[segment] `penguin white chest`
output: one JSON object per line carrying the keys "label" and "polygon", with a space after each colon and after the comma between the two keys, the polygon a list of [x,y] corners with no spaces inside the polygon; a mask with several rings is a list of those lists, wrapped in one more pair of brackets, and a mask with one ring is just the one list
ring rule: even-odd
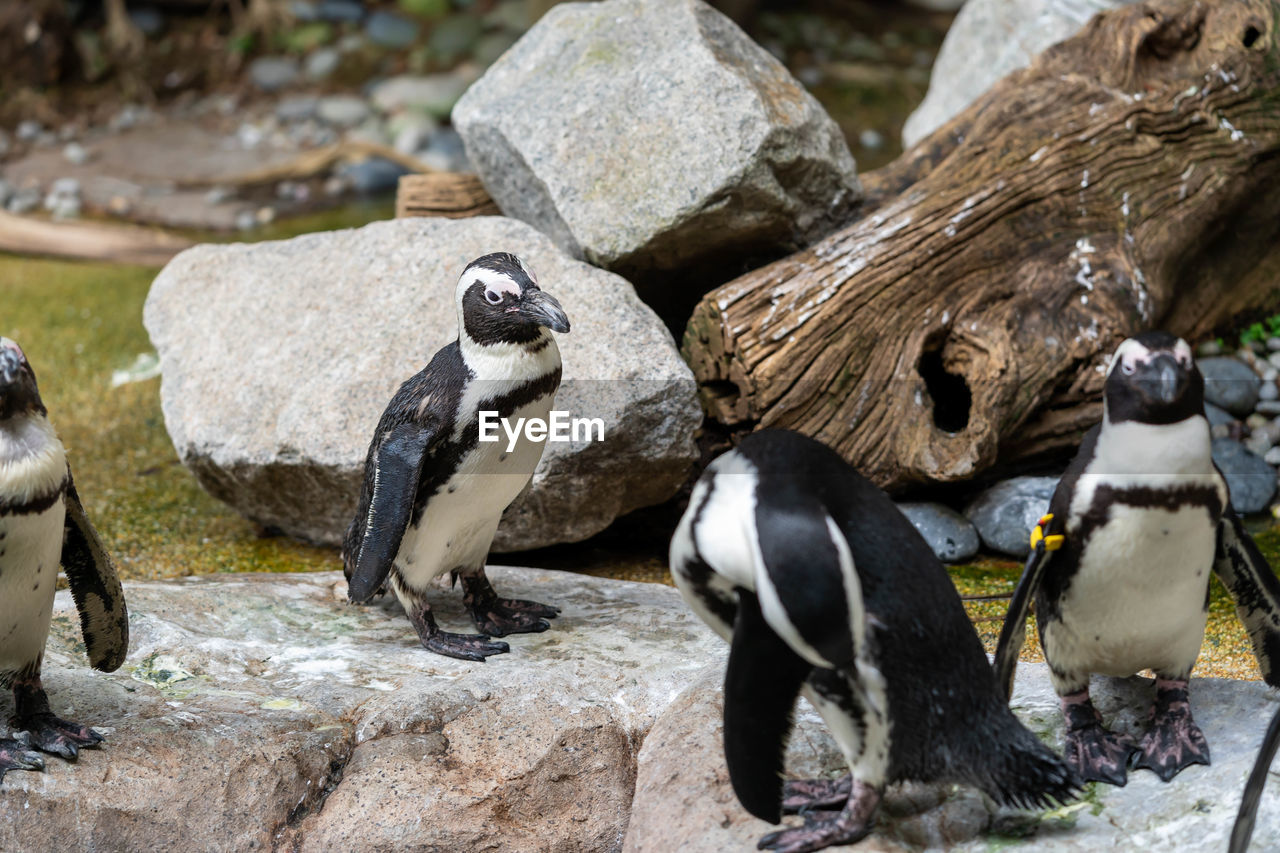
{"label": "penguin white chest", "polygon": [[[419,523],[406,530],[397,561],[403,576],[415,586],[423,586],[436,576],[455,569],[476,567],[483,564],[503,513],[529,482],[542,456],[546,442],[529,440],[521,430],[512,448],[505,432],[494,442],[477,442],[464,454],[451,478],[428,500]],[[548,394],[521,407],[507,417],[513,427],[520,418],[548,418],[555,394]]]}
{"label": "penguin white chest", "polygon": [[60,496],[52,505],[37,513],[0,517],[0,673],[13,672],[34,661],[43,651],[48,632],[61,555],[65,509],[64,499]]}
{"label": "penguin white chest", "polygon": [[1196,658],[1203,639],[1206,618],[1205,603],[1215,546],[1216,526],[1206,506],[1189,504],[1175,509],[1142,507],[1117,503],[1111,506],[1109,517],[1088,539],[1077,570],[1061,603],[1062,621],[1045,635],[1054,663],[1107,675],[1126,676],[1146,668],[1175,672],[1189,667]]}

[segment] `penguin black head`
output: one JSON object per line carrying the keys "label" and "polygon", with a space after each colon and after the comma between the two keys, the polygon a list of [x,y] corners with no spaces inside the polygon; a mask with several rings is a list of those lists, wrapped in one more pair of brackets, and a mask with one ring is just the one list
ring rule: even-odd
{"label": "penguin black head", "polygon": [[0,420],[6,420],[20,414],[45,414],[46,410],[39,395],[35,375],[22,350],[17,343],[8,338],[0,337]]}
{"label": "penguin black head", "polygon": [[1164,332],[1150,331],[1125,340],[1117,349],[1112,359],[1105,385],[1105,406],[1109,421],[1116,422],[1128,420],[1152,424],[1170,424],[1204,413],[1204,381],[1194,362],[1190,346],[1183,340]]}
{"label": "penguin black head", "polygon": [[489,346],[500,344],[531,344],[544,337],[544,328],[563,333],[570,331],[569,320],[558,301],[540,289],[533,271],[516,255],[508,253],[492,253],[473,260],[464,270],[457,285],[456,297],[462,334],[478,345]]}

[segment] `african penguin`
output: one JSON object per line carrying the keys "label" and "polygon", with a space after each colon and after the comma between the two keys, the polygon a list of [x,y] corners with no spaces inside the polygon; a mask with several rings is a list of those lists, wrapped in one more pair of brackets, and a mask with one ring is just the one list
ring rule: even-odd
{"label": "african penguin", "polygon": [[[765,430],[751,435],[712,463],[698,481],[670,545],[670,564],[677,586],[692,609],[731,645],[724,687],[724,744],[731,785],[746,811],[777,824],[783,811],[805,813],[805,825],[765,835],[759,846],[794,853],[854,842],[870,832],[884,785],[901,780],[971,783],[1003,803],[1027,806],[1071,799],[1079,786],[1072,772],[1011,714],[951,580],[931,549],[885,494],[823,444],[787,430]],[[797,694],[803,694],[820,713],[847,760],[851,773],[840,780],[782,781],[783,760]]]}
{"label": "african penguin", "polygon": [[[1273,662],[1280,659],[1280,584],[1231,509],[1227,485],[1211,458],[1210,428],[1204,413],[1203,382],[1186,341],[1153,330],[1123,341],[1114,354],[1105,381],[1103,422],[1089,432],[1057,487],[1041,526],[1047,538],[1062,537],[1056,551],[1040,542],[1030,556],[1008,612],[997,649],[995,666],[1007,696],[1010,692],[1029,605],[1034,595],[1042,647],[1066,722],[1065,760],[1084,778],[1124,786],[1130,761],[1167,781],[1191,763],[1210,763],[1208,746],[1190,711],[1187,684],[1201,645],[1207,616],[1210,571],[1217,573],[1234,598],[1268,684],[1280,684]],[[1089,698],[1090,675],[1129,676],[1148,668],[1156,674],[1156,692],[1148,730],[1138,742],[1107,730]]]}
{"label": "african penguin", "polygon": [[[509,453],[507,441],[479,442],[479,411],[496,411],[501,418],[548,418],[561,377],[561,359],[552,331],[569,332],[569,321],[557,300],[540,289],[534,274],[520,258],[510,253],[493,253],[470,262],[462,272],[455,291],[459,338],[437,352],[424,369],[400,386],[383,413],[368,450],[358,510],[346,533],[342,552],[351,601],[366,602],[389,582],[427,650],[476,662],[510,649],[506,643],[490,641],[490,635],[544,631],[559,609],[531,601],[499,598],[485,576],[484,563],[503,512],[529,483],[544,447],[522,435]],[[438,629],[425,595],[432,580],[447,572],[463,583],[465,603],[482,635],[453,634]]]}
{"label": "african penguin", "polygon": [[64,448],[50,423],[38,391],[35,375],[19,345],[7,338],[0,338],[0,686],[12,688],[16,710],[10,722],[14,731],[27,733],[20,738],[0,738],[0,780],[10,769],[40,769],[45,765],[34,749],[75,760],[80,748],[98,745],[103,737],[87,726],[63,720],[53,714],[41,681],[43,653],[50,627],[58,567],[63,566],[80,616],[82,632],[92,666],[110,672],[121,666],[127,650],[128,624],[122,589],[110,559],[88,519],[73,484]]}

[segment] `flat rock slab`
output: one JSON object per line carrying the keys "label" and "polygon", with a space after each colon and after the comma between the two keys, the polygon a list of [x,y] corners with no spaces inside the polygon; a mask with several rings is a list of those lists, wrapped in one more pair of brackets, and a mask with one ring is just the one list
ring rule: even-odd
{"label": "flat rock slab", "polygon": [[623,278],[569,258],[534,228],[510,218],[476,217],[466,219],[412,218],[252,245],[201,245],[180,254],[158,276],[145,303],[144,320],[161,360],[164,420],[179,456],[207,490],[254,521],[310,541],[337,545],[354,514],[368,445],[380,415],[398,386],[423,368],[435,351],[456,339],[455,283],[468,261],[494,251],[514,251],[530,263],[545,290],[559,299],[571,320],[572,332],[557,337],[565,369],[554,407],[575,417],[603,419],[605,440],[548,442],[529,491],[508,509],[493,547],[513,550],[586,539],[632,509],[660,503],[676,493],[697,457],[694,435],[702,420],[693,377],[663,324]]}
{"label": "flat rock slab", "polygon": [[256,171],[280,165],[297,158],[299,152],[265,146],[246,148],[234,138],[194,120],[174,120],[83,141],[90,158],[83,164],[73,164],[62,155],[62,147],[35,150],[0,167],[0,176],[16,187],[35,185],[47,190],[59,178],[73,178],[80,182],[83,204],[97,212],[109,211],[122,199],[128,206],[129,220],[165,226],[226,230],[235,229],[239,215],[257,208],[248,202],[232,199],[210,204],[206,198],[207,188]]}
{"label": "flat rock slab", "polygon": [[[124,667],[109,675],[88,670],[68,592],[59,592],[44,677],[55,712],[100,728],[108,740],[72,765],[50,756],[45,773],[11,772],[0,786],[0,849],[343,850],[405,849],[608,850],[620,847],[630,811],[638,747],[656,718],[707,664],[723,657],[723,645],[687,610],[674,588],[547,571],[495,568],[489,574],[503,594],[554,602],[564,609],[550,631],[510,637],[511,652],[479,664],[449,659],[422,650],[398,602],[359,608],[345,603],[345,584],[339,572],[297,575],[218,575],[164,582],[125,583],[132,619],[132,648]],[[445,629],[470,630],[459,592],[443,590],[433,598]]]}
{"label": "flat rock slab", "polygon": [[721,262],[736,270],[743,257],[805,246],[839,222],[861,195],[855,164],[837,125],[780,62],[703,0],[609,0],[599,3],[567,3],[554,6],[465,93],[451,115],[484,184],[504,213],[535,225],[571,254],[603,267],[650,279],[659,271],[684,271]]}
{"label": "flat rock slab", "polygon": [[[873,834],[853,849],[873,851],[940,849],[983,851],[1006,849],[1077,851],[1156,849],[1222,851],[1232,826],[1244,784],[1277,701],[1263,683],[1196,678],[1191,691],[1193,712],[1211,747],[1213,766],[1192,766],[1166,785],[1149,771],[1132,771],[1126,788],[1091,784],[1083,801],[1043,813],[999,808],[974,789],[958,786],[902,785],[889,788]],[[674,850],[704,852],[753,849],[758,838],[776,828],[745,813],[732,793],[723,759],[721,669],[714,665],[682,694],[655,724],[640,753],[635,802],[624,849],[629,852]],[[1022,663],[1018,671],[1013,707],[1021,721],[1057,750],[1061,749],[1062,721],[1045,665]],[[787,760],[788,777],[839,776],[845,772],[843,761],[817,715],[802,701]],[[1140,733],[1154,692],[1150,679],[1093,679],[1093,700],[1113,729]],[[1268,850],[1280,847],[1280,782],[1273,777],[1264,793],[1251,849]]]}

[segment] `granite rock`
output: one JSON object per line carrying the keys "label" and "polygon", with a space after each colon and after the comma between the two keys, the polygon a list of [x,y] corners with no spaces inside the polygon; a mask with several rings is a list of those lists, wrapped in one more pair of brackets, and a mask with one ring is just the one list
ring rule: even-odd
{"label": "granite rock", "polygon": [[1124,5],[1124,0],[967,0],[947,34],[934,63],[929,88],[925,98],[907,120],[903,129],[903,147],[909,148],[951,119],[1007,74],[1028,66],[1032,58],[1046,48],[1075,34],[1095,13]]}
{"label": "granite rock", "polygon": [[1039,476],[1022,476],[1003,481],[984,491],[966,506],[963,513],[975,527],[984,544],[995,551],[1021,558],[1030,553],[1029,535],[1038,520],[1046,512],[1059,478]]}
{"label": "granite rock", "polygon": [[1205,380],[1205,399],[1238,417],[1244,417],[1251,413],[1258,402],[1261,379],[1253,369],[1236,358],[1226,356],[1198,359],[1197,365]]}
{"label": "granite rock", "polygon": [[[511,652],[478,664],[446,658],[422,650],[399,604],[389,598],[368,608],[348,605],[341,572],[293,575],[229,575],[124,584],[132,618],[132,650],[122,669],[109,675],[91,672],[84,660],[77,619],[68,592],[59,592],[44,672],[53,710],[99,727],[107,741],[72,764],[50,756],[45,772],[10,772],[0,786],[0,850],[352,850],[421,849],[616,850],[627,824],[639,746],[656,717],[723,645],[686,608],[675,590],[660,585],[619,582],[557,572],[497,568],[489,574],[504,593],[555,602],[564,609],[549,632],[511,637]],[[470,631],[459,593],[443,587],[434,598],[443,627]]]}
{"label": "granite rock", "polygon": [[281,242],[198,246],[179,255],[156,277],[143,316],[160,358],[163,375],[161,397],[167,427],[180,457],[207,490],[259,524],[311,541],[338,543],[354,512],[367,448],[378,418],[397,387],[424,366],[434,352],[457,338],[454,283],[467,262],[490,251],[513,251],[527,260],[548,292],[560,299],[572,322],[572,332],[558,337],[565,372],[555,406],[575,417],[602,418],[606,440],[548,443],[529,491],[507,510],[494,548],[512,550],[585,539],[627,511],[668,500],[685,480],[697,455],[693,437],[702,420],[694,380],[665,328],[624,279],[568,258],[528,225],[496,216],[468,219],[412,218],[371,224],[361,229],[312,234]]}
{"label": "granite rock", "polygon": [[928,543],[938,558],[946,562],[956,562],[968,559],[977,554],[981,543],[976,529],[969,520],[949,507],[938,503],[925,502],[921,503],[898,503],[898,507]]}
{"label": "granite rock", "polygon": [[468,90],[453,111],[453,121],[483,182],[504,213],[533,224],[571,254],[602,267],[642,277],[670,270],[686,270],[714,260],[776,251],[810,243],[834,226],[861,196],[854,163],[838,126],[777,59],[753,42],[726,17],[700,0],[608,0],[598,3],[557,4]]}

